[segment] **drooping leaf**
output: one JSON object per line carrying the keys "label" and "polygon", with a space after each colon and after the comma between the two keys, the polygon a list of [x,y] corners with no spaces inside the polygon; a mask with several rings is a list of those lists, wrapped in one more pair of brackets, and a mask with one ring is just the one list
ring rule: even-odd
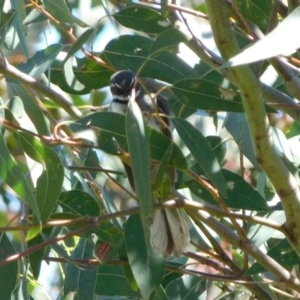
{"label": "drooping leaf", "polygon": [[18,133],[20,142],[25,152],[34,160],[42,164],[44,168],[40,176],[37,181],[36,192],[36,198],[38,206],[41,214],[41,218],[43,221],[47,221],[53,210],[57,202],[62,186],[64,173],[62,164],[57,154],[53,150],[46,146],[39,140],[32,135],[24,132]]}
{"label": "drooping leaf", "polygon": [[80,35],[80,36],[72,46],[69,50],[67,55],[64,60],[63,63],[65,62],[79,50],[86,42],[91,36],[94,32],[94,29],[92,28],[90,28],[88,29]]}
{"label": "drooping leaf", "polygon": [[56,57],[63,47],[63,45],[61,44],[53,44],[42,50],[36,52],[34,56],[33,56],[27,61],[23,63],[18,65],[17,67],[20,71],[25,73],[29,75],[34,78],[37,78],[49,68],[55,59]]}
{"label": "drooping leaf", "polygon": [[60,22],[65,23],[72,24],[76,23],[78,25],[82,27],[86,27],[87,25],[81,20],[80,20],[74,16],[72,14],[65,1],[45,0],[43,2],[48,13],[50,13],[54,18]]}
{"label": "drooping leaf", "polygon": [[153,249],[146,246],[146,241],[145,239],[141,221],[139,215],[132,215],[128,220],[126,224],[125,231],[125,236],[127,252],[129,263],[131,267],[132,271],[137,282],[141,293],[144,299],[149,299],[151,295],[153,295],[160,284],[165,270],[166,261],[155,253]]}
{"label": "drooping leaf", "polygon": [[[29,255],[30,266],[32,271],[32,274],[37,281],[41,270],[41,265],[43,260],[46,253],[46,251],[50,252],[50,249],[45,247],[35,251]],[[38,245],[43,242],[44,242],[44,238],[40,233],[33,238],[28,241],[28,246],[29,248],[34,247]],[[49,236],[51,234],[52,228],[44,228],[43,231],[45,233]]]}
{"label": "drooping leaf", "polygon": [[41,215],[38,205],[33,194],[33,190],[32,189],[23,175],[19,167],[14,159],[9,152],[4,139],[0,131],[0,159],[1,165],[0,172],[0,176],[2,179],[18,196],[23,201],[28,204],[37,218],[40,219]]}
{"label": "drooping leaf", "polygon": [[220,193],[224,198],[227,198],[227,192],[226,183],[223,176],[218,160],[216,158],[210,145],[206,139],[199,130],[198,130],[191,124],[188,121],[176,118],[172,118],[173,123],[178,133],[196,160],[204,171],[206,176],[211,180]]}
{"label": "drooping leaf", "polygon": [[[11,8],[16,11],[16,14],[14,14],[12,25],[14,25],[12,27],[14,31],[14,35],[17,35],[17,37],[15,36],[11,39],[12,47],[17,46],[14,42],[14,40],[19,42],[21,50],[28,59],[28,48],[25,39],[26,33],[27,31],[25,26],[23,26],[23,22],[26,16],[25,10],[21,8],[25,7],[25,1],[23,0],[19,0],[17,1],[11,1]],[[7,36],[12,36],[12,34],[8,34]],[[7,43],[7,38],[6,41]]]}
{"label": "drooping leaf", "polygon": [[263,1],[257,0],[245,1],[241,0],[237,0],[236,3],[238,5],[239,9],[242,14],[244,18],[252,22],[261,28],[264,29],[268,28],[269,24],[270,16],[273,8],[273,4],[272,0],[267,0]]}
{"label": "drooping leaf", "polygon": [[202,277],[187,276],[183,276],[181,277],[176,279],[171,282],[166,288],[166,292],[169,299],[188,299],[186,300],[199,299],[203,294],[203,298],[204,298],[207,291],[207,281],[206,279]]}
{"label": "drooping leaf", "polygon": [[[66,270],[66,278],[64,284],[64,292],[65,298],[71,292],[75,292],[78,299],[91,299],[93,298],[97,277],[97,266],[90,266],[85,269],[76,266],[68,263]],[[85,239],[81,238],[76,248],[72,254],[72,259],[83,259],[87,260],[93,258],[93,242],[89,239]]]}
{"label": "drooping leaf", "polygon": [[[45,116],[40,108],[32,99],[27,93],[23,86],[18,84],[12,84],[13,89],[20,98],[22,101],[24,108],[25,111],[30,120],[34,125],[34,126],[38,133],[45,135],[49,135],[49,128],[47,120]],[[13,101],[16,102],[16,96]],[[27,124],[29,123],[27,120]]]}
{"label": "drooping leaf", "polygon": [[[19,274],[18,267],[18,262],[14,261],[7,265],[1,266],[0,279],[2,283],[1,285],[0,283],[0,289],[1,297],[4,299],[11,299],[12,294],[16,287],[18,278],[18,272]],[[0,237],[0,261],[3,261],[11,256],[16,254],[16,252],[9,238],[8,238],[6,233],[2,233]]]}
{"label": "drooping leaf", "polygon": [[153,205],[151,178],[151,163],[150,150],[149,137],[145,127],[145,125],[142,113],[138,105],[135,101],[130,101],[127,112],[125,125],[126,129],[126,133],[130,157],[131,166],[133,174],[136,193],[139,201],[141,219],[144,231],[145,237],[147,240],[147,246],[150,245],[150,230],[149,228],[153,212],[152,204]]}
{"label": "drooping leaf", "polygon": [[294,28],[299,28],[300,24],[300,7],[298,7],[290,14],[273,30],[260,40],[256,42],[251,46],[247,48],[224,64],[223,67],[235,66],[252,63],[258,61],[263,60],[280,55],[289,55],[295,52],[300,46],[300,39],[296,29]]}
{"label": "drooping leaf", "polygon": [[232,136],[239,147],[240,151],[246,156],[258,171],[262,170],[261,169],[258,162],[257,161],[249,129],[245,114],[229,113],[226,118],[224,124],[225,127]]}
{"label": "drooping leaf", "polygon": [[127,297],[137,298],[141,298],[140,290],[136,291],[132,290],[128,282],[123,270],[122,266],[114,265],[98,265],[98,271],[97,282],[95,288],[95,293],[98,295],[105,295],[108,297],[116,297],[120,300],[120,297],[129,298]]}
{"label": "drooping leaf", "polygon": [[47,20],[47,17],[43,14],[37,9],[33,9],[25,18],[23,22],[23,25],[28,25],[33,23],[40,22]]}

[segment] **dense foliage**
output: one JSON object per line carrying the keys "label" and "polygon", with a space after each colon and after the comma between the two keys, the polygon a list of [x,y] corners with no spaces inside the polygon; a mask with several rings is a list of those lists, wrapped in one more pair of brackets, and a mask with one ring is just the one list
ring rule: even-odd
{"label": "dense foliage", "polygon": [[[0,121],[0,191],[1,195],[0,288],[1,299],[41,299],[46,294],[54,299],[119,299],[123,297],[138,299],[289,299],[300,296],[299,270],[300,238],[299,150],[300,146],[299,105],[299,46],[300,9],[296,1],[264,0],[209,0],[200,4],[195,1],[172,4],[164,0],[160,2],[102,1],[9,0],[1,2],[1,48],[0,71],[2,75]],[[173,111],[174,142],[144,124],[131,109],[125,116],[108,111],[110,78],[117,70],[135,71],[140,81],[151,85],[168,100]],[[189,251],[178,257],[162,258],[155,253],[149,241],[149,224],[154,210],[173,206],[183,211],[191,236]],[[121,161],[128,163],[135,162],[134,174],[137,194],[130,188]],[[173,189],[166,177],[166,168],[176,168],[177,179]],[[167,201],[153,204],[157,194],[164,195]],[[157,166],[155,174],[150,171],[153,165]]]}

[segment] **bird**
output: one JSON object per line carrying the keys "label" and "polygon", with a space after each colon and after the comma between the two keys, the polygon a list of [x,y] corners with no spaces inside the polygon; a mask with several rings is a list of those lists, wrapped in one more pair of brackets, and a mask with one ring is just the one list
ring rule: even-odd
{"label": "bird", "polygon": [[[160,132],[172,140],[172,125],[168,117],[173,115],[167,100],[161,95],[156,93],[154,89],[146,84],[141,85],[138,80],[136,75],[132,71],[126,70],[121,70],[112,75],[110,81],[110,89],[112,96],[112,100],[109,109],[110,111],[126,115],[130,98],[134,94],[136,103],[137,103],[142,113],[146,124],[155,130]],[[167,258],[172,255],[178,256],[187,251],[190,239],[189,231],[186,223],[180,211],[174,207],[161,210],[155,210],[153,216],[152,224],[150,226],[150,238],[153,249],[161,256]],[[135,189],[134,177],[130,165],[123,163],[130,184],[133,190]],[[175,182],[176,174],[174,168],[168,168],[167,174],[171,177],[171,181]],[[135,93],[132,92],[134,88]]]}

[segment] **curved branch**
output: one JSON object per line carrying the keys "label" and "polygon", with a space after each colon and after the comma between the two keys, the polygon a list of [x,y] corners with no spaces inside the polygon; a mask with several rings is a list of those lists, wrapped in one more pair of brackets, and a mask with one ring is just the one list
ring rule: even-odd
{"label": "curved branch", "polygon": [[13,79],[26,86],[31,88],[54,101],[57,105],[63,109],[70,115],[74,118],[78,118],[82,116],[82,113],[73,105],[62,95],[54,91],[48,87],[27,74],[23,73],[13,66],[9,64],[7,60],[2,57],[0,61],[0,73],[9,78]]}

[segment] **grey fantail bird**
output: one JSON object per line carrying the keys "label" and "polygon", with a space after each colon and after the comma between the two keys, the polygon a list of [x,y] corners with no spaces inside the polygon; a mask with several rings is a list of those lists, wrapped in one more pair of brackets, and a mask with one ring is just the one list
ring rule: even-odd
{"label": "grey fantail bird", "polygon": [[[145,85],[140,85],[137,80],[136,76],[132,71],[123,70],[112,75],[110,83],[110,88],[113,98],[110,107],[110,111],[122,114],[126,114],[129,101],[132,94],[133,88],[135,88],[135,100],[143,114],[147,125],[160,132],[172,140],[172,132],[170,120],[167,116],[173,115],[167,101],[164,97],[155,93],[152,88]],[[151,237],[151,242],[153,247],[158,254],[164,257],[168,257],[172,254],[179,256],[182,252],[186,252],[190,238],[189,231],[186,223],[179,210],[174,208],[170,208],[162,210],[155,210],[153,217],[153,221],[150,227]],[[128,176],[129,181],[133,190],[135,189],[134,177],[130,165],[123,163]],[[169,175],[174,182],[175,172],[173,168]]]}

